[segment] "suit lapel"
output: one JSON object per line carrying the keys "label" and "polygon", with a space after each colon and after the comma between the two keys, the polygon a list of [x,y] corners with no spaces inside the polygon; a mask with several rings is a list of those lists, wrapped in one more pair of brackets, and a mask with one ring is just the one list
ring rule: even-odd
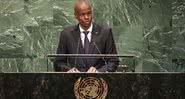
{"label": "suit lapel", "polygon": [[[98,34],[99,36],[99,30],[97,25],[95,24],[93,24],[92,34],[91,38],[91,42],[89,50],[90,55],[91,54],[95,54],[94,51],[95,47],[96,48],[94,43],[96,43],[97,39]],[[74,32],[74,39],[77,39],[74,41],[78,42],[79,46],[79,54],[84,54],[84,50],[81,39],[80,34],[79,24],[77,25],[76,25],[73,34]],[[78,45],[77,46],[78,48]]]}
{"label": "suit lapel", "polygon": [[[84,54],[84,48],[83,48],[81,39],[80,34],[79,24],[75,26],[74,32],[73,32],[75,37],[73,38],[77,40],[74,41],[78,42],[77,45],[78,43],[77,47],[79,48],[78,54]],[[76,54],[77,54],[77,53],[76,52]]]}
{"label": "suit lapel", "polygon": [[[97,48],[94,46],[97,46],[93,43],[96,43],[98,34],[99,34],[98,26],[95,24],[93,24],[93,27],[91,39],[91,43],[89,49],[89,54],[97,54],[95,50]],[[84,50],[81,39],[80,34],[80,32],[79,25],[77,25],[74,30],[74,39],[77,39],[75,41],[80,43],[78,43],[79,45],[79,49],[78,54],[84,54]],[[86,58],[86,60],[88,64],[89,65],[93,65],[93,64],[96,59],[92,58]],[[86,65],[84,59],[80,58],[78,60],[80,64],[81,62],[84,66],[88,65],[87,64]],[[78,45],[77,46],[78,48]]]}
{"label": "suit lapel", "polygon": [[95,44],[97,39],[98,33],[99,33],[98,28],[96,24],[93,24],[92,36],[91,37],[91,42],[89,50],[89,53],[94,54],[95,54],[94,51],[95,47],[96,49],[94,42]]}
{"label": "suit lapel", "polygon": [[[78,51],[77,53],[75,51],[75,54],[80,54],[84,54],[84,49],[83,48],[81,39],[80,34],[79,24],[75,26],[74,29],[73,34],[74,38],[77,43],[76,47],[77,45],[76,49],[77,47]],[[86,66],[84,62],[83,58],[77,58],[77,62],[80,66],[85,67]]]}

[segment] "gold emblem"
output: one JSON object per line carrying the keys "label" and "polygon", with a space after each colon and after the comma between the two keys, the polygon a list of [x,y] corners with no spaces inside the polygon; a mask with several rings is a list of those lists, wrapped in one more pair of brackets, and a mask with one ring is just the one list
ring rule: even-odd
{"label": "gold emblem", "polygon": [[82,79],[80,78],[77,80],[74,86],[74,92],[77,99],[105,99],[106,95],[107,95],[108,87],[107,83],[101,78],[100,79],[93,77],[89,77]]}

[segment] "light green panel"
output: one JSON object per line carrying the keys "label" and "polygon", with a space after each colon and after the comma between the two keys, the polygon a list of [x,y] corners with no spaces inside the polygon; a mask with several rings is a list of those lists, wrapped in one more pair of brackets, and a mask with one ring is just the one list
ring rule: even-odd
{"label": "light green panel", "polygon": [[[1,27],[0,38],[0,44],[1,42],[0,49],[0,57],[5,57],[1,59],[0,64],[2,72],[42,72],[46,71],[46,68],[47,64],[46,59],[39,59],[46,57],[47,54],[55,51],[56,50],[56,46],[50,42],[53,41],[58,42],[53,39],[54,37],[55,39],[58,35],[56,36],[54,31],[57,31],[58,29],[53,27],[53,14],[52,1],[54,0],[5,0],[0,3],[4,9],[5,10],[1,10],[0,21]],[[46,45],[52,45],[48,47]],[[21,64],[20,66],[21,62],[23,62],[22,65]],[[8,60],[6,57],[9,57]],[[30,61],[30,60],[34,60],[35,61]],[[8,67],[6,65],[7,63]]]}
{"label": "light green panel", "polygon": [[3,72],[19,72],[23,71],[23,66],[24,64],[23,63],[24,59],[20,58],[20,59],[6,58],[2,58],[4,59],[0,59],[0,67],[1,65],[0,71]]}
{"label": "light green panel", "polygon": [[53,4],[53,0],[24,0],[24,7],[25,15],[24,15],[27,19],[27,23],[26,21],[25,26],[38,26],[44,24],[43,21],[48,22],[53,22],[53,10],[52,6]]}
{"label": "light green panel", "polygon": [[111,1],[113,0],[100,0],[102,1],[98,0],[91,0],[93,6],[93,10],[94,20],[96,23],[105,24],[105,23],[112,26],[112,14],[113,10],[111,5]]}
{"label": "light green panel", "polygon": [[24,57],[23,50],[24,34],[25,33],[23,29],[21,28],[13,27],[9,29],[8,29],[5,31],[0,33],[0,56],[1,58],[6,57]]}
{"label": "light green panel", "polygon": [[185,43],[184,45],[185,39],[185,1],[183,0],[174,0],[172,4],[174,6],[172,7],[173,13],[173,17],[172,15],[173,22],[172,20],[173,26],[173,37],[172,42],[173,40],[172,47],[172,65],[175,69],[173,70],[178,71],[185,72]]}
{"label": "light green panel", "polygon": [[24,19],[24,2],[21,0],[1,0],[0,3],[0,57],[23,57],[23,44],[22,44],[24,41],[24,29],[23,31],[24,20],[21,19]]}
{"label": "light green panel", "polygon": [[46,72],[47,71],[47,67],[48,63],[47,65],[47,59],[45,58],[36,58],[34,59],[25,59],[24,62],[24,70],[22,71],[27,72]]}
{"label": "light green panel", "polygon": [[58,29],[54,27],[53,28],[52,23],[49,23],[45,22],[44,25],[41,25],[37,27],[26,27],[27,34],[28,32],[29,34],[26,38],[25,36],[24,48],[25,48],[24,50],[26,54],[28,57],[41,58],[46,57],[46,55],[50,53],[54,53],[56,51],[58,39],[59,34],[57,30]]}
{"label": "light green panel", "polygon": [[25,15],[28,19],[28,20],[24,28],[25,32],[26,30],[24,46],[24,53],[29,57],[44,57],[46,53],[47,53],[51,52],[51,48],[53,48],[53,46],[48,47],[45,45],[52,45],[51,42],[54,35],[51,35],[56,33],[54,33],[53,22],[53,7],[52,9],[53,0],[24,0],[24,7]]}
{"label": "light green panel", "polygon": [[21,26],[24,22],[25,21],[21,19],[25,16],[22,16],[24,12],[24,4],[23,0],[1,0],[0,3],[0,29],[1,27],[0,31],[1,33],[7,31],[7,29],[10,29],[14,27],[18,27],[20,28]]}
{"label": "light green panel", "polygon": [[54,0],[53,7],[53,11],[54,15],[53,13],[54,20],[54,24],[55,26],[64,27],[71,25],[74,25],[75,21],[76,21],[74,15],[74,8],[73,10],[74,2],[76,0]]}
{"label": "light green panel", "polygon": [[172,5],[174,6],[172,7],[173,13],[173,17],[172,15],[173,23],[173,27],[185,27],[185,2],[184,4],[185,1],[183,0],[173,0]]}
{"label": "light green panel", "polygon": [[143,15],[142,15],[144,27],[143,40],[144,38],[143,45],[144,43],[143,52],[143,71],[150,72],[154,71],[155,72],[166,71],[170,71],[164,66],[169,65],[164,63],[166,63],[171,61],[172,60],[168,58],[172,55],[170,48],[171,50],[172,44],[171,40],[172,38],[172,31],[171,22],[172,22],[171,18],[172,14],[171,5],[172,4],[171,0],[162,1],[160,0],[144,0],[143,3]]}
{"label": "light green panel", "polygon": [[173,30],[173,37],[174,37],[172,41],[173,41],[173,48],[172,55],[173,57],[171,58],[176,59],[185,59],[185,27],[174,27]]}
{"label": "light green panel", "polygon": [[[30,59],[26,58],[2,58],[4,59],[0,59],[0,72],[46,72],[47,70],[47,59],[45,58]],[[51,68],[50,71],[52,70]]]}

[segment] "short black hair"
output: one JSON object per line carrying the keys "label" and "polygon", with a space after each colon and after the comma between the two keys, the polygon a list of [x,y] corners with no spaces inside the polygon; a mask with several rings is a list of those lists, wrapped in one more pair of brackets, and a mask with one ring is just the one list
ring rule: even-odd
{"label": "short black hair", "polygon": [[75,5],[74,3],[74,8],[75,14],[78,10],[77,6],[78,4],[87,3],[85,4],[89,5],[89,7],[92,7],[90,1],[88,0],[76,0]]}

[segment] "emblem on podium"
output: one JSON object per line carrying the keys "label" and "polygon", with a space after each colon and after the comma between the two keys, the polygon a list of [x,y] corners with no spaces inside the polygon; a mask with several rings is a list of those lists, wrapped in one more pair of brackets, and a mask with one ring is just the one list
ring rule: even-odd
{"label": "emblem on podium", "polygon": [[77,99],[105,99],[105,98],[107,95],[108,90],[108,86],[106,82],[101,77],[100,79],[93,77],[87,77],[85,78],[80,78],[75,82],[74,89],[74,93]]}

